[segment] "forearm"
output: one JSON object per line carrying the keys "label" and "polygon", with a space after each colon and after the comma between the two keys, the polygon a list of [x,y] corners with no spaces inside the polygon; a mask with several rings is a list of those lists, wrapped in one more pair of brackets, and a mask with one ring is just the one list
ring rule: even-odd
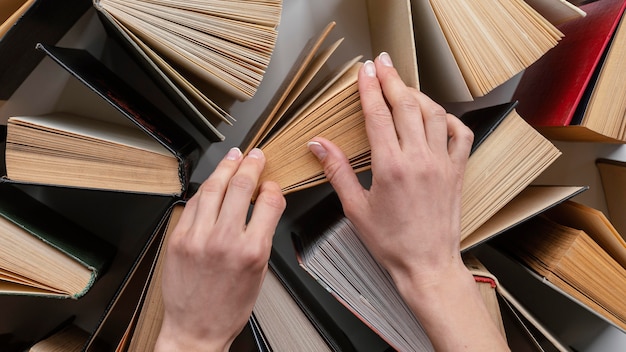
{"label": "forearm", "polygon": [[506,341],[493,321],[484,303],[471,273],[460,263],[438,273],[424,276],[398,279],[398,287],[402,295],[424,328],[437,351],[509,351]]}

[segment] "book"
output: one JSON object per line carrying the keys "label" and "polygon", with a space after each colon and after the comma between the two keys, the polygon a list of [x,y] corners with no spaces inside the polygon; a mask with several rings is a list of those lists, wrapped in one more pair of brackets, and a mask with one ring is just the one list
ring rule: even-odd
{"label": "book", "polygon": [[487,307],[497,325],[509,342],[509,346],[522,350],[520,346],[526,346],[528,351],[551,351],[568,352],[572,350],[567,347],[521,303],[511,294],[491,271],[472,253],[465,252],[463,256],[464,263],[473,275],[477,283]]}
{"label": "book", "polygon": [[[585,17],[564,23],[559,27],[565,35],[561,43],[525,71],[514,94],[514,99],[520,100],[519,113],[542,133],[552,139],[578,141],[587,141],[623,143],[626,138],[622,133],[625,107],[624,99],[617,99],[626,88],[619,76],[626,38],[621,22],[626,4],[624,0],[602,0],[581,5],[581,9],[587,13]],[[548,75],[551,79],[545,80]]]}
{"label": "book", "polygon": [[[252,127],[242,143],[242,150],[248,151],[254,147],[262,149],[266,157],[266,165],[259,180],[272,180],[278,183],[285,195],[326,182],[323,169],[307,147],[307,142],[316,136],[326,137],[342,148],[356,173],[367,170],[371,167],[370,151],[358,92],[357,77],[360,64],[358,57],[348,62],[322,81],[322,87],[314,90],[313,98],[304,99],[299,105],[297,100],[302,98],[307,85],[321,65],[339,44],[340,40],[334,43],[324,50],[320,49],[335,23],[330,23],[318,36],[313,37],[301,55],[301,64],[294,65],[295,70],[284,83],[284,87],[278,91],[268,109]],[[511,176],[507,180],[525,183],[518,191],[528,184],[529,179],[517,173],[528,171],[537,175],[560,154],[552,144],[536,132],[517,115],[514,102],[466,114],[461,119],[467,124],[474,124],[474,132],[484,127],[488,132],[502,120],[506,121],[499,130],[502,134],[502,141],[493,143],[508,143],[513,148],[525,149],[526,153],[546,154],[538,157],[546,160],[529,165],[530,170],[524,170],[512,162],[507,166]],[[476,173],[466,172],[466,186],[473,178],[491,182],[495,185],[502,179],[480,178],[480,171]],[[520,133],[520,139],[528,138],[528,142],[542,144],[539,148],[529,147],[513,138],[510,133]],[[494,159],[490,156],[474,158],[491,162],[504,162],[504,159]],[[466,202],[481,202],[481,197],[466,197]],[[486,147],[479,154],[505,147],[492,148]],[[471,167],[467,170],[480,170],[483,166]],[[482,189],[471,185],[469,189]],[[508,124],[520,124],[516,128]],[[495,204],[485,200],[483,204]],[[504,204],[496,203],[495,208]],[[510,114],[510,119],[503,119]],[[486,119],[490,122],[479,122]],[[491,114],[491,118],[483,117]],[[474,163],[470,158],[470,165]]]}
{"label": "book", "polygon": [[557,148],[523,120],[516,112],[516,103],[512,102],[465,112],[460,118],[474,133],[474,141],[466,167],[463,181],[461,203],[461,241],[466,238],[482,225],[523,190],[562,154]]}
{"label": "book", "polygon": [[95,328],[83,343],[85,351],[92,351],[102,345],[116,351],[126,351],[136,324],[139,310],[142,306],[142,300],[146,293],[158,254],[164,244],[163,239],[168,230],[173,229],[169,222],[177,220],[179,210],[174,209],[179,207],[180,202],[176,201],[168,206],[151,234],[136,257],[113,297],[110,301]]}
{"label": "book", "polygon": [[626,220],[622,215],[622,209],[624,209],[624,200],[626,196],[626,183],[623,182],[626,180],[626,162],[604,158],[598,158],[595,163],[600,176],[603,192],[606,202],[608,214],[611,223],[623,238],[626,234]]}
{"label": "book", "polygon": [[141,299],[137,308],[132,330],[127,331],[129,335],[125,337],[128,348],[122,350],[135,351],[153,351],[162,324],[164,309],[161,288],[162,272],[164,257],[167,247],[168,240],[180,217],[184,208],[184,203],[177,203],[173,208],[167,222],[164,235],[160,240],[160,245],[153,262],[150,271]]}
{"label": "book", "polygon": [[475,98],[483,96],[521,72],[558,44],[563,34],[525,1],[510,1],[494,0],[477,2],[424,0],[411,0],[420,70],[420,84],[422,91],[440,103],[471,101]]}
{"label": "book", "polygon": [[465,254],[463,257],[463,262],[473,276],[480,294],[483,300],[493,322],[505,339],[507,335],[506,333],[497,292],[499,284],[497,280],[476,257],[470,254]]}
{"label": "book", "polygon": [[[240,351],[285,350],[311,351],[336,350],[348,351],[353,349],[346,338],[336,328],[332,320],[321,312],[314,311],[311,305],[304,303],[308,293],[294,290],[287,285],[284,275],[278,271],[280,258],[272,257],[269,268],[249,322],[233,343],[231,350]],[[116,350],[125,351],[152,350],[160,331],[164,311],[161,290],[162,263],[166,249],[167,237],[177,223],[184,206],[184,201],[174,204],[171,214],[162,224],[165,234],[157,239],[151,250],[154,254],[145,257],[149,266],[149,274],[138,274],[139,283],[144,276],[144,285],[134,309],[130,309],[132,317],[128,317],[130,311],[126,308],[127,323],[121,325],[127,327],[123,335],[119,330],[113,340],[120,341]],[[105,328],[116,328],[105,322],[111,317],[106,317],[90,341],[97,341]],[[123,299],[128,302],[133,302],[121,294],[115,301]],[[115,308],[118,314],[123,313],[119,308]]]}
{"label": "book", "polygon": [[360,241],[354,227],[347,218],[342,217],[330,224],[323,233],[311,234],[297,234],[295,240],[297,259],[302,268],[337,299],[396,350],[409,351],[430,351],[434,350],[426,333],[396,289],[390,276],[375,260]]}
{"label": "book", "polygon": [[599,213],[592,211],[586,206],[565,202],[541,215],[536,217],[504,234],[494,238],[494,246],[524,265],[538,276],[561,291],[567,296],[585,306],[621,330],[625,330],[626,324],[624,303],[620,293],[626,289],[626,269],[621,263],[626,252],[625,242]]}
{"label": "book", "polygon": [[232,121],[226,107],[231,100],[223,96],[244,101],[254,96],[269,64],[276,43],[282,8],[282,0],[258,1],[234,1],[218,0],[198,2],[176,3],[165,1],[136,1],[94,0],[94,6],[111,35],[123,44],[140,64],[179,104],[199,124],[205,123],[214,133],[213,140],[223,139],[223,135],[214,128],[217,123]]}
{"label": "book", "polygon": [[274,270],[270,268],[266,274],[258,297],[253,310],[253,314],[265,336],[271,351],[333,351],[303,311],[284,286]]}
{"label": "book", "polygon": [[464,252],[470,250],[487,241],[491,238],[553,207],[586,191],[589,187],[583,186],[535,185],[531,184],[524,189],[484,223],[470,234],[461,240],[461,248]]}
{"label": "book", "polygon": [[199,157],[200,146],[184,129],[126,83],[91,54],[81,49],[62,48],[40,44],[36,47],[44,52],[75,79],[97,96],[101,105],[113,110],[107,121],[103,121],[60,111],[53,111],[43,116],[13,116],[8,122],[5,154],[6,172],[5,179],[9,181],[117,191],[145,193],[183,197],[189,186],[190,175]]}
{"label": "book", "polygon": [[0,105],[9,98],[46,55],[34,50],[36,43],[43,42],[52,45],[56,44],[71,27],[90,7],[89,1],[71,0],[62,4],[54,0],[7,0],[0,5],[0,83]]}
{"label": "book", "polygon": [[[253,316],[267,340],[267,344],[271,350],[304,350],[319,351],[323,350],[342,351],[356,351],[357,349],[344,331],[345,327],[336,321],[338,310],[327,311],[316,295],[305,283],[301,282],[284,257],[279,253],[277,249],[273,248],[270,258],[268,272],[253,312]],[[365,338],[361,333],[359,338]]]}
{"label": "book", "polygon": [[82,348],[88,337],[88,332],[73,324],[69,324],[46,338],[39,341],[29,348],[28,352],[78,352],[82,351]]}
{"label": "book", "polygon": [[[325,181],[321,167],[308,150],[306,143],[315,136],[326,136],[342,147],[357,170],[366,170],[369,148],[365,135],[362,112],[357,87],[357,77],[362,55],[354,57],[335,67],[324,70],[333,54],[342,43],[343,37],[328,43],[336,22],[330,22],[307,42],[284,80],[265,109],[250,129],[240,145],[245,153],[255,147],[262,148],[266,157],[266,165],[261,179],[271,179],[279,183],[284,194],[312,187]],[[372,50],[385,51],[394,55],[394,61],[404,82],[416,89],[419,85],[416,54],[414,50],[412,19],[409,0],[394,2],[392,7],[387,2],[379,0],[369,0],[367,4],[369,25],[372,30]]]}
{"label": "book", "polygon": [[[32,345],[28,350],[28,352],[79,352],[84,351],[84,346],[90,334],[85,330],[77,325],[73,322],[66,322],[59,327],[49,335]],[[103,352],[107,351],[106,346],[102,345],[97,345],[89,351],[98,352]]]}
{"label": "book", "polygon": [[[331,221],[322,233],[312,234],[295,234],[298,261],[302,268],[314,278],[357,316],[363,320],[396,350],[432,350],[428,338],[416,319],[399,294],[389,275],[374,259],[360,240],[355,228],[344,216]],[[499,283],[496,277],[492,274],[471,254],[464,253],[464,262],[474,277],[480,293],[494,322],[506,339],[507,335],[501,313],[501,300],[505,300],[528,319],[556,345],[561,346],[560,342],[547,330],[511,295]]]}
{"label": "book", "polygon": [[0,187],[0,223],[2,227],[0,234],[0,295],[21,295],[77,299],[85,295],[97,280],[103,275],[115,253],[115,247],[13,185],[2,183]]}
{"label": "book", "polygon": [[569,21],[586,16],[586,14],[578,5],[566,0],[526,0],[526,2],[551,23],[556,26]]}

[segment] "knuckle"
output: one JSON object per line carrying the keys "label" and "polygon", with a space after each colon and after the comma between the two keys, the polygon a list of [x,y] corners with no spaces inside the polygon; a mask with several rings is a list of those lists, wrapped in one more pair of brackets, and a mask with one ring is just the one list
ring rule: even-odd
{"label": "knuckle", "polygon": [[419,111],[420,109],[420,104],[418,100],[415,96],[414,94],[402,94],[397,100],[394,105],[394,109],[398,109],[406,111]]}
{"label": "knuckle", "polygon": [[286,201],[284,197],[280,191],[273,190],[271,191],[264,191],[260,193],[257,199],[257,204],[261,202],[266,205],[281,211],[285,209],[286,205]]}
{"label": "knuckle", "polygon": [[269,250],[266,250],[265,246],[259,245],[250,245],[245,247],[241,252],[240,256],[241,264],[254,270],[263,268],[267,263],[269,259]]}
{"label": "knuckle", "polygon": [[324,165],[324,171],[327,178],[327,179],[332,180],[336,179],[337,175],[340,174],[341,170],[342,164],[340,161],[336,160],[330,160],[332,161],[327,161]]}
{"label": "knuckle", "polygon": [[249,175],[241,174],[235,174],[231,179],[229,185],[230,188],[234,188],[246,192],[253,192],[256,187],[257,183],[255,179]]}
{"label": "knuckle", "polygon": [[222,188],[222,187],[221,183],[217,180],[215,179],[209,178],[202,183],[198,189],[197,193],[200,197],[204,194],[205,194],[209,195],[214,194],[221,192]]}
{"label": "knuckle", "polygon": [[429,105],[425,108],[427,117],[431,117],[435,119],[441,119],[445,121],[447,114],[446,110],[441,106],[438,104],[433,102],[432,104],[427,104]]}
{"label": "knuckle", "polygon": [[472,144],[474,140],[474,134],[472,130],[468,127],[464,125],[460,133],[460,138],[466,142],[468,144]]}

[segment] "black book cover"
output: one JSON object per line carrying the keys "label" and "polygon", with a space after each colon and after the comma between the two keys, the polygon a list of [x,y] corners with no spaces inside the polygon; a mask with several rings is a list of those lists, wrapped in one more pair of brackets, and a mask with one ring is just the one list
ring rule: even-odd
{"label": "black book cover", "polygon": [[514,110],[518,103],[519,102],[515,101],[469,111],[461,115],[460,120],[474,132],[474,140],[471,148],[470,155],[474,152],[513,110]]}
{"label": "black book cover", "polygon": [[200,157],[201,149],[197,141],[180,126],[166,115],[146,98],[131,87],[98,59],[85,50],[79,49],[55,47],[39,43],[37,48],[46,54],[68,72],[132,122],[140,129],[149,135],[162,145],[176,157],[179,163],[179,176],[182,187],[179,195],[185,197],[190,185],[191,174]]}
{"label": "black book cover", "polygon": [[96,4],[97,13],[108,35],[116,41],[136,63],[141,67],[172,101],[196,128],[211,142],[218,142],[224,140],[224,136],[212,124],[208,123],[206,118],[203,114],[164,71],[138,46],[109,14],[101,10],[98,4]]}
{"label": "black book cover", "polygon": [[9,30],[0,40],[0,100],[7,100],[45,56],[44,54],[35,50],[36,44],[40,42],[55,45],[74,24],[91,6],[91,0],[36,0],[24,14]]}
{"label": "black book cover", "polygon": [[[51,247],[55,248],[65,254],[91,271],[91,282],[82,291],[67,297],[78,298],[84,295],[98,278],[105,272],[116,251],[115,247],[86,229],[70,220],[54,210],[13,185],[0,183],[0,216],[22,229],[28,234],[34,236]],[[50,293],[49,296],[60,297],[66,297]]]}

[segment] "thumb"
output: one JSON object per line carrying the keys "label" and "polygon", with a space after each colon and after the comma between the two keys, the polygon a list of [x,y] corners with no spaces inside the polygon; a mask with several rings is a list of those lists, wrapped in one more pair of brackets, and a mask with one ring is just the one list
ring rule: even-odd
{"label": "thumb", "polygon": [[324,170],[326,177],[337,193],[344,207],[348,204],[358,202],[358,198],[363,197],[364,193],[364,189],[359,182],[355,173],[343,151],[332,142],[324,138],[317,137],[308,143],[309,150],[315,155],[320,162]]}

